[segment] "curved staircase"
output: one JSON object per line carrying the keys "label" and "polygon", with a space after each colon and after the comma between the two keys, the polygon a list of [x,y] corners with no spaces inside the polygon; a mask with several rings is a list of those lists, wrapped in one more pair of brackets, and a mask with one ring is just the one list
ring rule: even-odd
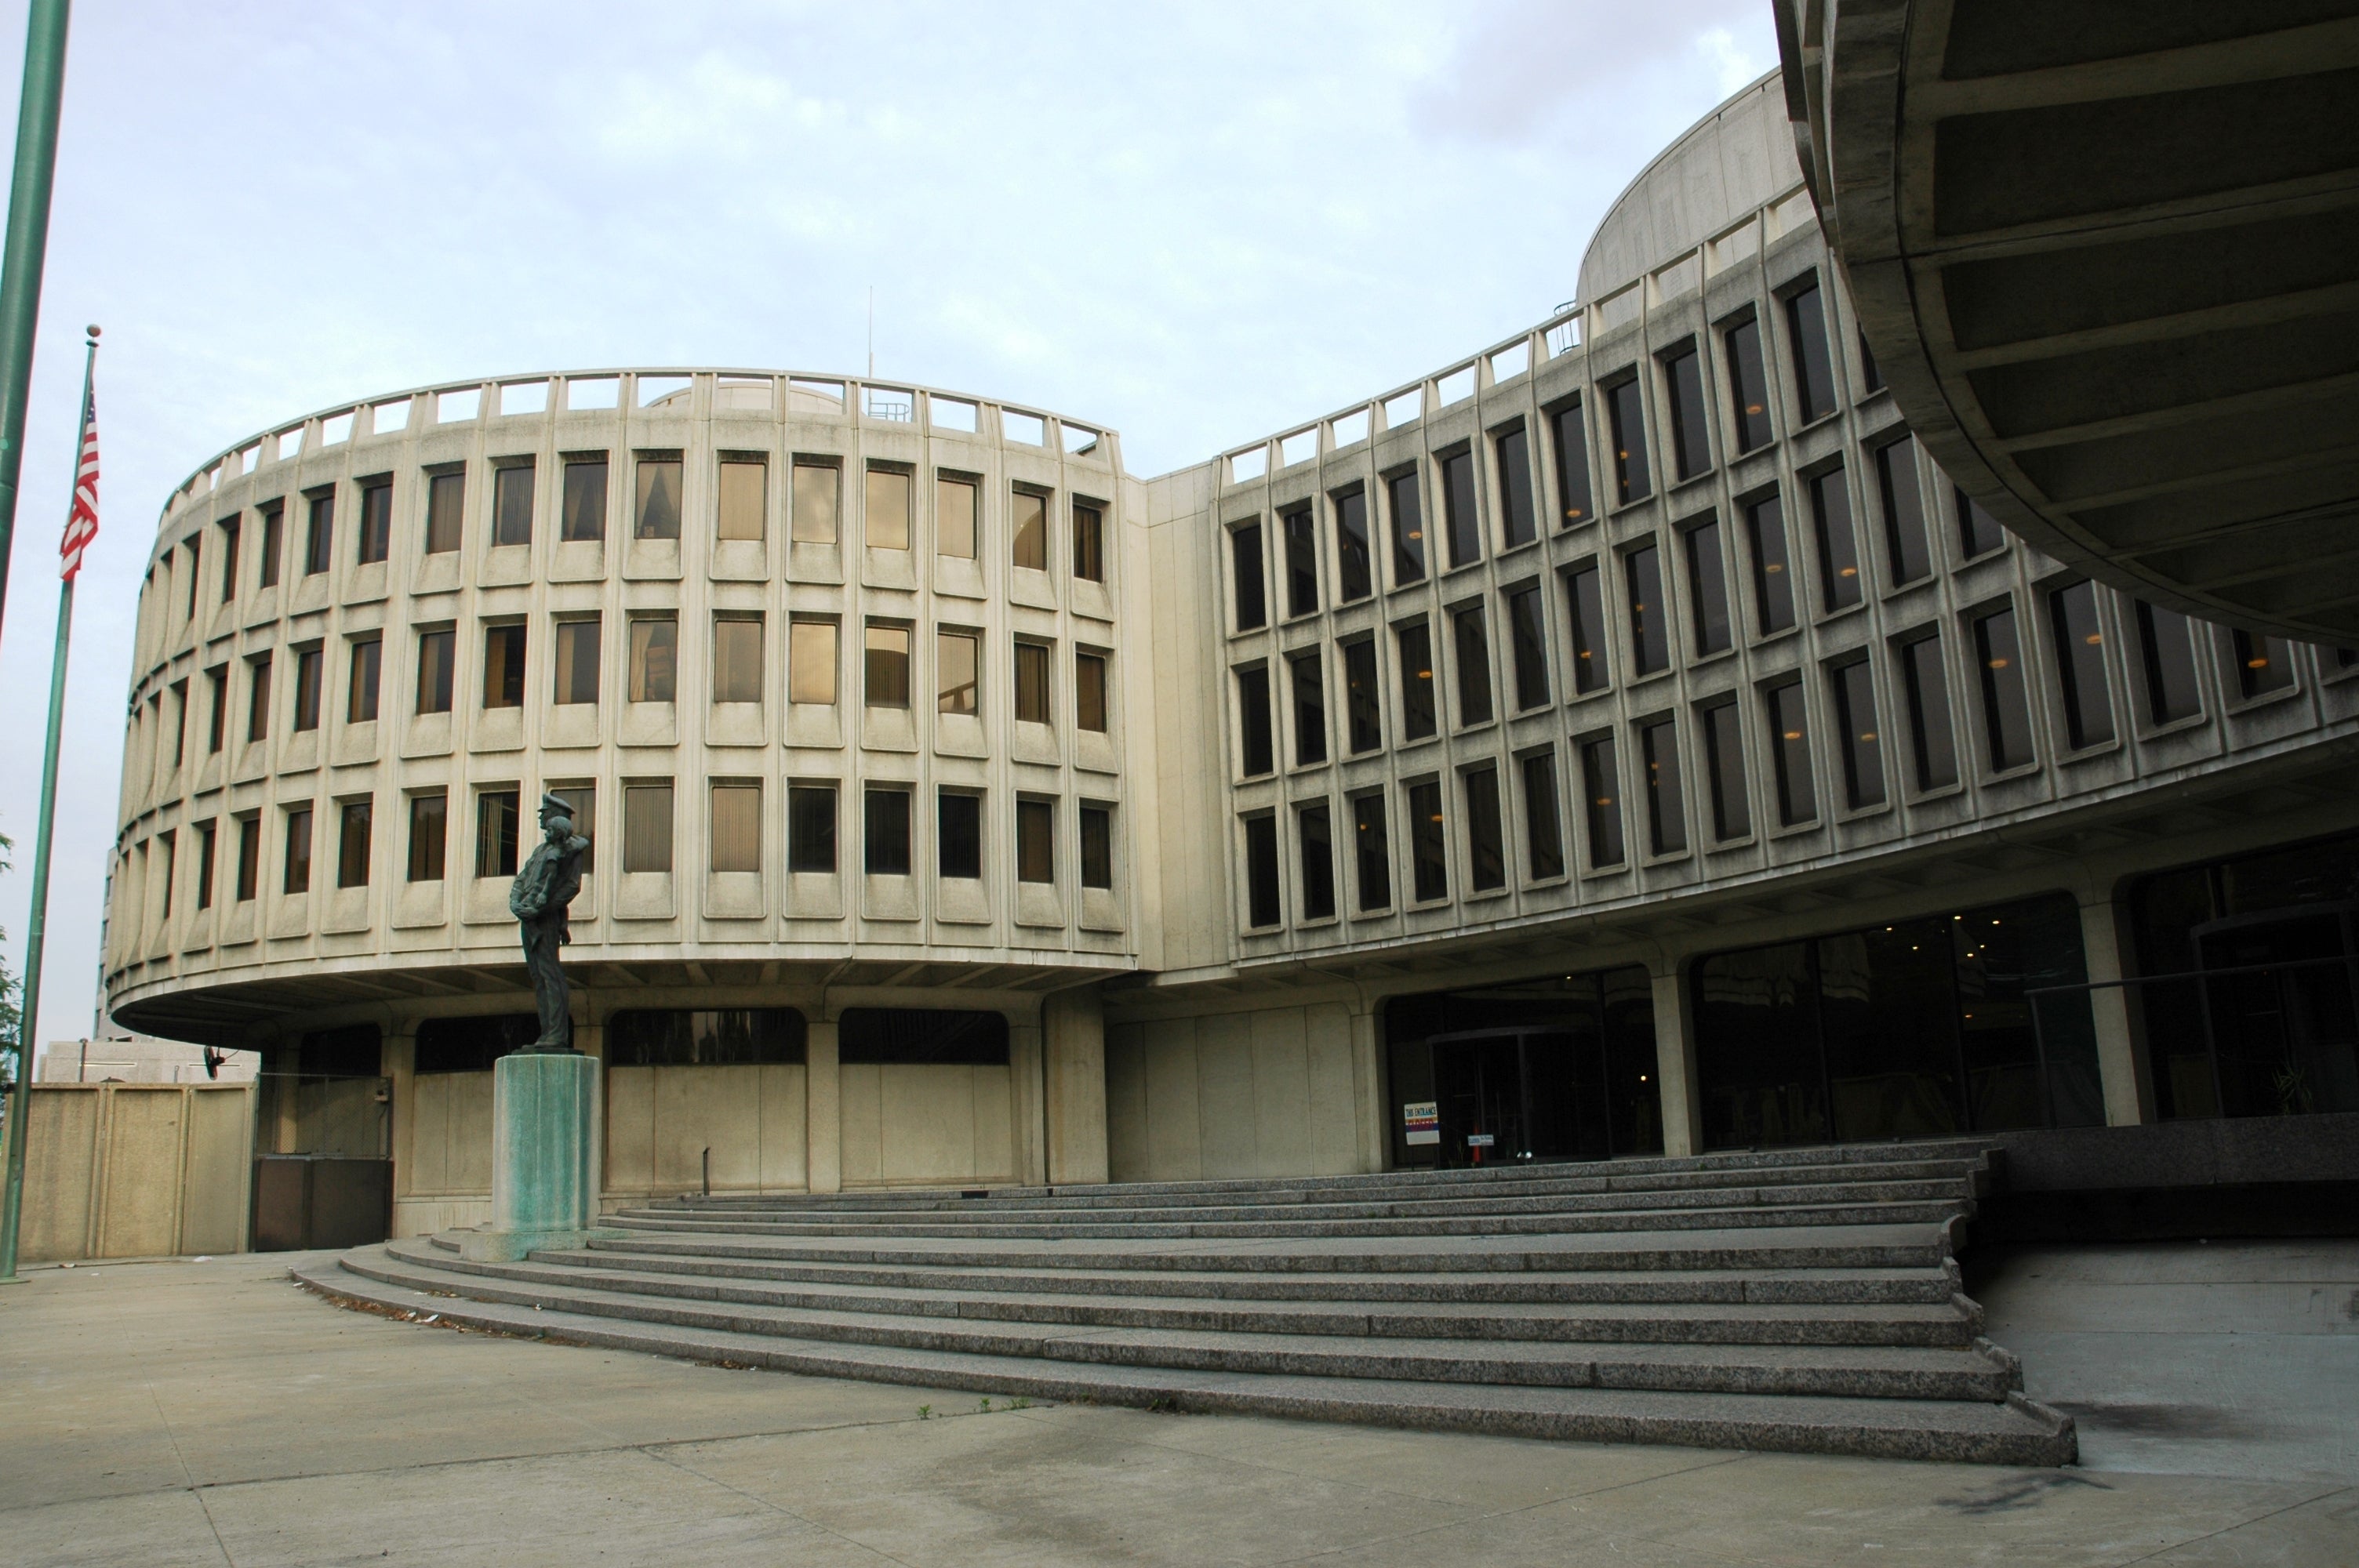
{"label": "curved staircase", "polygon": [[2040,1465],[2071,1463],[2077,1450],[2071,1418],[2025,1399],[2016,1358],[1981,1337],[1982,1309],[1962,1294],[1953,1249],[1998,1157],[1983,1144],[1944,1142],[1357,1176],[1094,1186],[681,1198],[606,1217],[624,1235],[512,1263],[465,1260],[452,1235],[362,1248],[298,1276],[330,1297],[480,1328],[743,1365],[1011,1396],[1566,1438]]}

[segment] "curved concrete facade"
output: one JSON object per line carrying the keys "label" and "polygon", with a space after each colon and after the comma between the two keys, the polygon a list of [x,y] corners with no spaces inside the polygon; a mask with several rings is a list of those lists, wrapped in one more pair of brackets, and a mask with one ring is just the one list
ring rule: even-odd
{"label": "curved concrete facade", "polygon": [[[760,372],[595,373],[429,389],[331,411],[223,454],[167,506],[142,616],[107,960],[109,1007],[140,1028],[255,1044],[360,1022],[383,1033],[405,1230],[476,1215],[473,1090],[408,1068],[408,1043],[431,1018],[516,1011],[523,997],[502,875],[473,859],[484,792],[595,787],[598,857],[575,923],[585,1050],[618,1009],[794,1008],[810,1025],[802,1063],[609,1069],[608,1196],[694,1186],[702,1148],[731,1187],[1267,1174],[1375,1169],[1402,1159],[1397,999],[1583,973],[1639,974],[1663,1149],[1701,1147],[1712,1058],[1697,1056],[1697,962],[1711,952],[2047,894],[2072,900],[2090,980],[2121,974],[2120,889],[2143,871],[2359,826],[2343,777],[2359,743],[2359,674],[2331,654],[2188,624],[2158,708],[2147,611],[1997,529],[1920,450],[1868,360],[1766,80],[1734,97],[1652,164],[1611,211],[1582,269],[1582,307],[1415,383],[1169,476],[1126,478],[1112,434],[967,396]],[[1005,1067],[886,1067],[873,1083],[836,1059],[837,1019],[874,1006],[996,1011],[1012,1029]],[[2104,992],[2093,1025],[2105,1120],[2151,1115],[2150,1069],[2117,993]],[[672,872],[622,872],[624,791],[671,781]],[[909,876],[866,876],[857,797],[877,786],[915,802]],[[799,618],[842,629],[835,702],[786,702],[795,676],[781,634]],[[834,787],[836,874],[790,871],[787,791]],[[680,627],[674,701],[631,702],[627,628],[666,615]],[[915,633],[907,707],[866,702],[853,637],[870,625]],[[752,871],[712,871],[713,787],[758,790],[760,860]],[[758,701],[714,703],[716,615],[763,626]],[[318,727],[297,730],[298,681],[274,674],[266,736],[243,741],[255,669],[323,649]],[[981,798],[981,877],[943,878],[932,804],[941,789]],[[595,702],[556,701],[558,628],[595,615],[603,628]],[[563,540],[566,464],[606,453],[604,543]],[[439,789],[453,803],[445,875],[411,876],[405,803]],[[975,635],[984,657],[973,719],[936,701],[936,634]],[[636,538],[637,465],[679,461],[679,540]],[[415,715],[419,633],[451,628],[460,655],[449,715]],[[877,547],[866,506],[869,471],[912,477],[910,548]],[[841,477],[837,544],[795,543],[795,502],[806,470]],[[723,464],[759,463],[763,538],[721,538]],[[494,628],[526,628],[520,704],[484,707]],[[363,886],[338,887],[338,813],[365,800],[376,824]],[[499,471],[531,460],[531,543],[497,545]],[[982,497],[975,558],[941,554],[940,482]],[[347,719],[352,644],[383,638],[379,718]],[[433,482],[457,472],[465,492],[458,548],[427,553]],[[1048,662],[1048,723],[1016,718],[1018,644]],[[363,490],[392,478],[385,560],[359,560]],[[286,822],[308,806],[316,847],[308,889],[287,892]],[[253,898],[231,897],[236,822],[266,823]],[[1043,497],[1046,570],[1015,566],[1011,519]],[[1053,834],[1046,882],[1019,879],[1018,806]],[[258,585],[261,505],[287,506],[280,586]],[[338,497],[323,571],[304,573],[310,498]],[[1082,656],[1108,672],[1103,718],[1076,687]],[[211,671],[229,676],[223,746],[211,748]],[[199,899],[196,834],[214,829],[213,892]],[[1076,553],[1077,507],[1102,518],[1103,551]],[[616,406],[578,411],[576,391],[613,382]],[[245,540],[223,594],[224,522]]]}

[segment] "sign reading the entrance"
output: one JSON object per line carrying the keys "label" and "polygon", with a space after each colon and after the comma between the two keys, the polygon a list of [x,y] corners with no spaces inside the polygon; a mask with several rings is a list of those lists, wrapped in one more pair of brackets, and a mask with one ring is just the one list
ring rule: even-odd
{"label": "sign reading the entrance", "polygon": [[1439,1130],[1438,1101],[1404,1102],[1403,1115],[1407,1143],[1411,1146],[1438,1144],[1440,1138]]}

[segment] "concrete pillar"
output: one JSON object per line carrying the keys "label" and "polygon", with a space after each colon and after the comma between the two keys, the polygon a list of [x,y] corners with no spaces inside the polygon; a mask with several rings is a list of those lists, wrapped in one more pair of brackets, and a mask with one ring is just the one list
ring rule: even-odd
{"label": "concrete pillar", "polygon": [[807,1030],[807,1109],[806,1149],[808,1191],[815,1194],[834,1194],[842,1187],[842,1125],[837,1021],[811,1019]]}
{"label": "concrete pillar", "polygon": [[397,1222],[393,1233],[397,1237],[404,1234],[398,1222],[400,1203],[412,1191],[414,1169],[414,1105],[416,1020],[405,1020],[389,1026],[381,1035],[380,1070],[389,1081],[391,1101],[389,1157],[393,1162],[392,1184]]}
{"label": "concrete pillar", "polygon": [[1357,1119],[1358,1169],[1364,1173],[1382,1172],[1388,1164],[1391,1108],[1386,1060],[1381,1046],[1381,1011],[1355,1011],[1351,1017],[1351,1049],[1354,1093],[1359,1114]]}
{"label": "concrete pillar", "polygon": [[1020,1184],[1040,1185],[1050,1180],[1045,1146],[1047,1102],[1042,1029],[1036,1014],[1029,1022],[1009,1019],[1010,1067],[1015,1179]]}
{"label": "concrete pillar", "polygon": [[1103,1013],[1100,989],[1093,985],[1054,993],[1045,999],[1042,1011],[1048,1183],[1058,1185],[1103,1183],[1108,1180],[1106,1078]]}
{"label": "concrete pillar", "polygon": [[1701,1096],[1698,1085],[1690,991],[1676,960],[1663,960],[1650,965],[1658,1081],[1667,1156],[1688,1156],[1702,1152]]}
{"label": "concrete pillar", "polygon": [[[2110,985],[2089,992],[2107,1125],[2138,1125],[2154,1119],[2151,1076],[2141,1033],[2133,1027],[2131,988]],[[2082,900],[2080,908],[2082,937],[2088,979],[2093,982],[2117,980],[2124,977],[2123,946],[2128,935],[2121,921],[2119,905],[2108,896]]]}
{"label": "concrete pillar", "polygon": [[[603,1023],[584,1023],[578,1017],[571,1027],[574,1048],[596,1063],[592,1087],[589,1185],[592,1216],[604,1212],[604,1184],[603,1171],[607,1125],[604,1112]],[[584,997],[576,989],[576,1011],[580,1011]]]}

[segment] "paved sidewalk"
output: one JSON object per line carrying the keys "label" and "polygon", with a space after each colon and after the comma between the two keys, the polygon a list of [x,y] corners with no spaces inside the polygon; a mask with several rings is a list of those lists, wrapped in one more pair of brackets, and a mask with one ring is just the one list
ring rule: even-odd
{"label": "paved sidewalk", "polygon": [[[1079,1407],[977,1410],[976,1396],[743,1371],[451,1332],[335,1309],[286,1282],[291,1255],[52,1269],[0,1293],[0,1563],[54,1564],[778,1564],[1347,1563],[1368,1564],[2275,1563],[2346,1568],[2359,1558],[2358,1246],[2218,1250],[2184,1263],[2172,1249],[2010,1258],[1985,1287],[1997,1336],[2027,1352],[2033,1393],[2069,1400],[2134,1366],[2140,1375],[2114,1412],[2084,1400],[2084,1466],[2051,1471],[1532,1442]],[[2207,1429],[2223,1410],[2237,1417],[2228,1436]]]}

